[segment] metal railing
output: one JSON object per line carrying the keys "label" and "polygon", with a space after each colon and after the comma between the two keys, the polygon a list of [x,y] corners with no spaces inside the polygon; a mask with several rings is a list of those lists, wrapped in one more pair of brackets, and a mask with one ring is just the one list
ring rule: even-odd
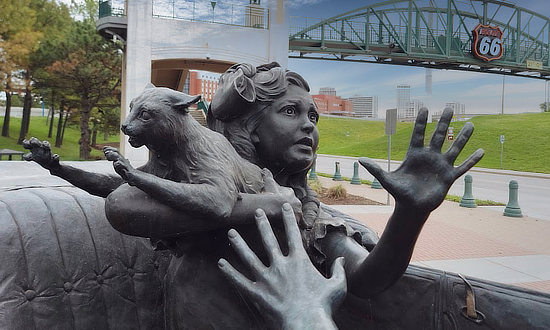
{"label": "metal railing", "polygon": [[125,0],[111,0],[103,1],[105,0],[100,0],[99,3],[99,18],[107,17],[112,16],[120,17],[125,16]]}
{"label": "metal railing", "polygon": [[214,1],[200,1],[153,0],[153,16],[155,17],[186,20],[191,21],[232,25],[249,27],[263,29],[269,29],[269,9],[258,5],[244,5],[230,2]]}
{"label": "metal railing", "polygon": [[[370,46],[394,44],[398,46],[407,40],[407,24],[397,24],[386,21],[377,21],[367,23],[364,17],[346,20],[335,21],[324,24],[323,28],[307,29],[323,21],[323,19],[306,17],[291,17],[290,36],[294,36],[302,31],[308,31],[297,36],[297,40],[320,40],[326,43],[352,43],[363,46],[366,42]],[[504,51],[502,60],[514,62],[518,51],[521,57],[528,55],[527,59],[547,62],[550,50],[547,44],[540,45],[540,41],[524,36],[518,41],[514,40],[515,31],[508,26],[500,26],[504,32],[503,41],[503,47]],[[411,29],[411,52],[436,54],[443,53],[446,45],[447,32],[444,27],[433,27],[429,29],[425,27],[417,27],[413,25]],[[452,33],[451,53],[456,56],[463,56],[470,52],[472,40],[470,34],[459,25]],[[530,52],[530,48],[535,50]]]}

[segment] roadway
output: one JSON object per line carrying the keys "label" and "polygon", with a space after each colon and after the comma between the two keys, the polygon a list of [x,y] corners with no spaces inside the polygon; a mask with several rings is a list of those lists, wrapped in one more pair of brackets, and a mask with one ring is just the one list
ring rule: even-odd
{"label": "roadway", "polygon": [[[523,215],[539,219],[550,221],[550,174],[544,174],[525,172],[485,169],[475,167],[467,173],[471,175],[473,179],[473,195],[475,199],[491,200],[503,203],[508,203],[508,185],[511,180],[516,180],[519,185],[519,192],[518,199]],[[340,162],[341,175],[350,178],[353,176],[353,163],[359,158],[353,157],[326,155],[318,155],[316,167],[316,171],[323,173],[334,174],[335,168],[335,160]],[[464,180],[462,176],[454,183],[448,194],[462,196],[464,191]],[[359,175],[361,179],[373,180],[373,176],[369,173],[361,166],[359,166]],[[383,169],[387,169],[387,160],[376,160]],[[393,171],[399,166],[400,162],[392,161],[390,167]]]}
{"label": "roadway", "polygon": [[[478,199],[486,199],[506,203],[508,199],[508,185],[510,180],[516,180],[519,185],[519,202],[523,215],[538,219],[550,221],[550,174],[546,174],[473,168],[469,173],[473,178],[473,196]],[[68,183],[63,180],[53,176],[36,164],[31,162],[17,161],[0,161],[0,189],[12,189],[18,186],[37,185],[64,185]],[[341,176],[353,177],[353,163],[358,159],[354,157],[323,155],[318,155],[316,168],[317,172],[334,174],[335,167],[334,162],[339,161],[341,165]],[[76,162],[65,162],[76,167],[81,167],[93,172],[114,172],[110,163],[106,161]],[[449,193],[454,195],[463,196],[464,178],[459,178],[451,188]],[[374,178],[363,167],[359,165],[359,175],[362,179],[371,180]],[[387,160],[378,160],[380,167],[387,169]],[[393,171],[399,166],[400,162],[392,161],[391,168]]]}
{"label": "roadway", "polygon": [[[22,116],[22,112],[23,108],[21,107],[11,107],[10,112],[10,117],[21,118]],[[40,108],[31,108],[31,116],[42,116],[42,109]],[[0,116],[4,116],[5,114],[5,108],[4,106],[0,106]],[[49,109],[47,107],[44,111],[44,115],[45,117],[48,113]]]}

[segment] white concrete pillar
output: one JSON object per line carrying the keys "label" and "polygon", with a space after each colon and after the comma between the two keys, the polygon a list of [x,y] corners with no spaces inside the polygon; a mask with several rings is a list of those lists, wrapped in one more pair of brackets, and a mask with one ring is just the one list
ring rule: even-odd
{"label": "white concrete pillar", "polygon": [[285,11],[285,0],[274,0],[268,2],[269,14],[269,40],[268,44],[269,50],[268,49],[269,62],[275,61],[285,68],[288,67],[289,37],[290,25],[290,20]]}
{"label": "white concrete pillar", "polygon": [[[125,94],[123,108],[121,112],[121,121],[123,122],[129,112],[129,103],[142,92],[147,83],[151,82],[151,63],[152,57],[151,52],[152,38],[155,38],[152,34],[152,0],[130,0],[127,6],[127,18],[128,20],[125,69]],[[147,148],[143,147],[136,149],[129,145],[127,136],[121,135],[121,149],[125,157],[129,159],[135,167],[143,164],[148,160],[149,152]]]}

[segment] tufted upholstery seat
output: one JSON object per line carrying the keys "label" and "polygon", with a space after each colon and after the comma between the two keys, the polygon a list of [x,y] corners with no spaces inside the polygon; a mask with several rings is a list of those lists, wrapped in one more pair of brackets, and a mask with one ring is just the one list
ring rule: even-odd
{"label": "tufted upholstery seat", "polygon": [[0,329],[164,329],[163,313],[162,274],[169,257],[152,251],[148,240],[123,235],[113,229],[104,216],[104,200],[73,187],[51,187],[47,188],[29,188],[0,192]]}
{"label": "tufted upholstery seat", "polygon": [[[148,240],[122,235],[111,227],[104,216],[104,200],[73,187],[51,187],[47,188],[26,188],[0,192],[0,330],[55,329],[164,329],[162,279],[170,257],[152,250]],[[410,265],[406,273],[393,287],[376,297],[364,300],[349,296],[344,305],[334,317],[341,329],[457,329],[550,329],[550,295],[486,281],[469,279],[475,289],[477,308],[487,317],[482,325],[473,323],[461,315],[465,301],[465,285],[457,275]]]}

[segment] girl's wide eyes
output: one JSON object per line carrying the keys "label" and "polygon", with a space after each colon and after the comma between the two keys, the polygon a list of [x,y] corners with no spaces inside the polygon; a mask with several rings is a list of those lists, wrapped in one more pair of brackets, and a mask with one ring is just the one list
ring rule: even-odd
{"label": "girl's wide eyes", "polygon": [[147,111],[142,111],[139,116],[139,117],[144,120],[148,120],[152,117],[151,116]]}
{"label": "girl's wide eyes", "polygon": [[308,115],[310,121],[315,122],[315,124],[318,120],[318,115],[316,113],[312,112],[311,111]]}
{"label": "girl's wide eyes", "polygon": [[283,113],[285,113],[287,115],[294,115],[296,112],[295,108],[291,106],[286,106],[288,107],[283,108]]}

